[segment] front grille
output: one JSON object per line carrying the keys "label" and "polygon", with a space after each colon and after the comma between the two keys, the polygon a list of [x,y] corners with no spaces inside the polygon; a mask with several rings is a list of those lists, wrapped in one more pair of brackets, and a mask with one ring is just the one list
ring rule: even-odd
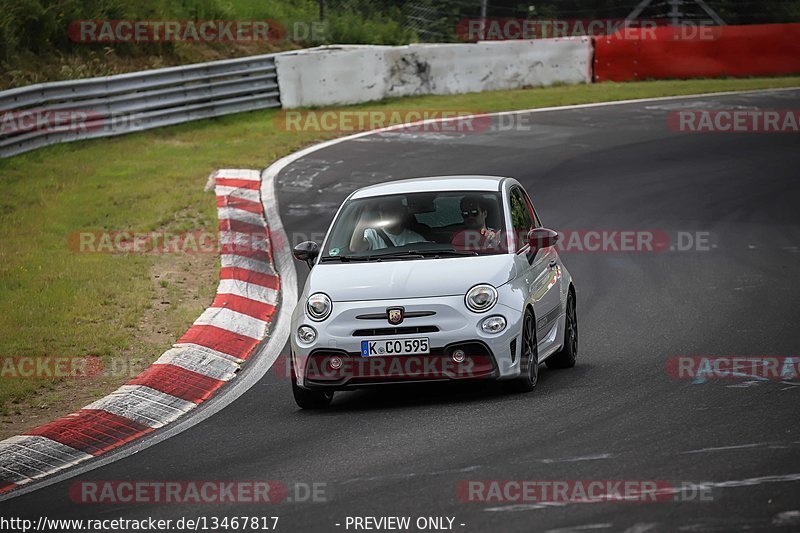
{"label": "front grille", "polygon": [[353,336],[358,337],[383,336],[417,334],[438,332],[439,328],[435,326],[408,326],[410,327],[388,328],[383,328],[361,329],[354,331]]}
{"label": "front grille", "polygon": [[[431,354],[397,356],[393,355],[364,357],[358,352],[349,353],[339,350],[324,348],[313,351],[307,359],[304,379],[307,386],[320,389],[339,389],[358,388],[389,383],[403,383],[450,380],[483,379],[497,377],[497,366],[491,351],[482,341],[473,340],[430,349]],[[452,359],[452,353],[457,349],[464,350],[466,357],[464,364],[455,364]],[[330,367],[330,359],[335,356],[342,358],[343,364],[337,369]]]}
{"label": "front grille", "polygon": [[[408,312],[405,312],[403,317],[404,319],[417,318],[432,316],[436,315],[436,311],[412,311]],[[382,313],[378,313],[359,315],[356,316],[356,319],[363,320],[388,320],[388,315],[387,311]]]}

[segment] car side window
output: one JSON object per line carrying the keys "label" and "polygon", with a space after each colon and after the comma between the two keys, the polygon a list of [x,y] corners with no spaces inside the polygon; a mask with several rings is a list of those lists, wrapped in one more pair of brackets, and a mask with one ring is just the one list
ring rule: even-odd
{"label": "car side window", "polygon": [[510,210],[517,251],[521,250],[528,243],[527,235],[530,230],[536,226],[528,204],[519,188],[516,187],[511,190],[510,201]]}
{"label": "car side window", "polygon": [[538,228],[543,227],[541,221],[538,216],[535,209],[528,195],[525,191],[522,191],[524,198],[526,201],[529,210],[532,215],[534,225],[533,228]]}

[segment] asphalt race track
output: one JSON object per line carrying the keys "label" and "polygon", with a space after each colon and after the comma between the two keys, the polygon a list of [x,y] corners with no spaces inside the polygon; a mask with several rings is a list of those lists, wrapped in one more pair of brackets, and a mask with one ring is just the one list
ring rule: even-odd
{"label": "asphalt race track", "polygon": [[[527,115],[524,128],[478,133],[383,133],[337,144],[295,162],[278,176],[280,210],[290,240],[298,242],[325,232],[339,203],[355,188],[382,181],[426,175],[467,173],[515,176],[525,185],[545,225],[558,230],[659,230],[673,237],[701,234],[701,246],[657,252],[565,252],[561,255],[577,282],[580,341],[579,363],[573,370],[543,370],[534,394],[511,395],[495,383],[440,387],[407,387],[339,393],[328,412],[302,412],[294,405],[288,381],[273,372],[220,413],[173,438],[114,463],[0,504],[2,516],[77,518],[239,516],[280,516],[277,531],[344,531],[347,516],[453,516],[455,531],[800,531],[800,381],[741,378],[700,382],[674,379],[665,371],[668,358],[680,355],[800,355],[800,145],[797,134],[721,133],[688,135],[667,128],[668,112],[683,109],[800,109],[800,90],[550,111]],[[326,502],[261,505],[87,505],[70,502],[68,486],[78,480],[271,480],[325,484]],[[455,494],[459,482],[465,480],[661,480],[675,485],[708,483],[702,497],[687,491],[654,503],[628,502],[533,504],[462,502]],[[302,282],[308,268],[296,264]]]}

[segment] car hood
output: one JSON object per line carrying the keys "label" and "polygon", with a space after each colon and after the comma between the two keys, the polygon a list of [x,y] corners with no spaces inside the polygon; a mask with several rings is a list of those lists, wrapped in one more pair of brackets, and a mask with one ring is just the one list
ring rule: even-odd
{"label": "car hood", "polygon": [[311,272],[308,283],[308,294],[324,292],[334,301],[380,300],[463,295],[476,284],[487,283],[499,287],[515,277],[513,256],[506,254],[488,256],[438,259],[407,260],[361,263],[317,264]]}

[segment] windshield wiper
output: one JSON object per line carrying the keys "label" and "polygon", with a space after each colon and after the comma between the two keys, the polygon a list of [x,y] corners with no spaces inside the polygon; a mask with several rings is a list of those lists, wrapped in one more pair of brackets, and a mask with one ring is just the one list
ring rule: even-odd
{"label": "windshield wiper", "polygon": [[418,252],[421,254],[439,256],[443,255],[460,256],[476,256],[480,255],[479,253],[474,251],[470,251],[450,250],[445,249],[443,250],[426,250]]}
{"label": "windshield wiper", "polygon": [[365,262],[372,260],[373,256],[350,256],[344,255],[342,256],[331,256],[323,257],[320,262]]}
{"label": "windshield wiper", "polygon": [[339,256],[331,256],[323,257],[319,262],[365,262],[374,261],[379,262],[385,259],[423,259],[427,257],[454,256],[479,256],[480,254],[474,251],[463,251],[442,249],[444,250],[410,250],[363,256],[349,256],[345,255]]}
{"label": "windshield wiper", "polygon": [[407,250],[409,251],[390,252],[392,253],[374,255],[368,256],[370,261],[380,261],[383,259],[420,259],[424,258],[421,252],[414,250]]}
{"label": "windshield wiper", "polygon": [[463,251],[443,249],[444,250],[414,250],[402,251],[370,256],[370,260],[381,260],[382,258],[401,259],[422,259],[427,257],[456,256],[476,256],[481,255],[474,251]]}
{"label": "windshield wiper", "polygon": [[323,257],[319,262],[340,262],[344,263],[355,262],[366,262],[375,261],[379,262],[384,259],[420,259],[425,257],[418,252],[414,251],[409,251],[407,252],[397,252],[384,254],[361,256],[349,256],[345,255],[339,256],[331,256]]}

